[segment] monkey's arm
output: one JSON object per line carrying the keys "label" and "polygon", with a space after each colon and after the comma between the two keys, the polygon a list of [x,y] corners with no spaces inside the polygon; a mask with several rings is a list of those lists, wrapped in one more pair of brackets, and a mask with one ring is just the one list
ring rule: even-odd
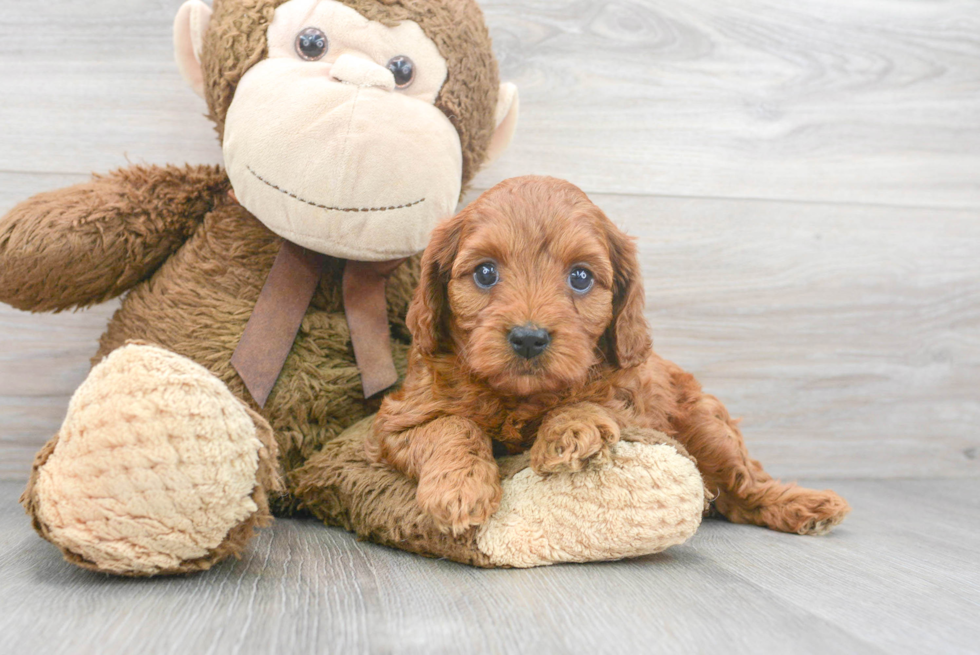
{"label": "monkey's arm", "polygon": [[0,222],[0,301],[30,311],[56,311],[99,303],[119,295],[153,273],[193,232],[222,195],[230,188],[225,172],[218,166],[193,166],[179,167],[136,166],[93,178],[89,182],[35,196],[15,206]]}

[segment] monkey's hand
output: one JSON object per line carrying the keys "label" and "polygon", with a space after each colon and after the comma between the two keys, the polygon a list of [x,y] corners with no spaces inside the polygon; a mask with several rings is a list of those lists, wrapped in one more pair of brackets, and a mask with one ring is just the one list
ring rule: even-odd
{"label": "monkey's hand", "polygon": [[0,222],[0,300],[22,310],[49,311],[96,304],[117,296],[151,275],[192,233],[230,187],[224,171],[218,166],[157,167],[136,166],[93,178],[90,182],[38,195],[15,206]]}
{"label": "monkey's hand", "polygon": [[620,427],[614,418],[601,406],[590,403],[579,403],[559,408],[549,413],[542,423],[530,452],[532,469],[540,475],[580,470],[590,461],[607,459],[610,445],[620,441]]}

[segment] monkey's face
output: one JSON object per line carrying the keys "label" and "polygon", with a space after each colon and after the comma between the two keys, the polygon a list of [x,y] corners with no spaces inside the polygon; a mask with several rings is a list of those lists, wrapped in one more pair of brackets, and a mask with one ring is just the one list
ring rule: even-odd
{"label": "monkey's face", "polygon": [[456,128],[434,104],[447,76],[447,65],[433,41],[411,20],[391,27],[367,19],[353,9],[334,0],[290,0],[277,8],[268,30],[268,57],[249,68],[241,79],[227,113],[223,141],[225,164],[239,201],[274,232],[305,247],[337,257],[362,260],[386,260],[407,256],[424,249],[435,222],[454,213],[461,187],[462,151]]}

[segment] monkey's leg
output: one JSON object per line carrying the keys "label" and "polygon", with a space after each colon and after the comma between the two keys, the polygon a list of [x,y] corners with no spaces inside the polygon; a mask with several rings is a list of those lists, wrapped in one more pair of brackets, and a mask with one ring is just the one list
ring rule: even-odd
{"label": "monkey's leg", "polygon": [[698,388],[697,394],[690,393],[679,414],[677,438],[696,459],[709,493],[718,493],[714,507],[731,522],[755,524],[780,531],[802,534],[825,534],[844,519],[850,508],[845,500],[830,490],[818,491],[775,480],[764,470],[759,462],[750,458],[741,433],[721,402],[713,396],[701,393]]}
{"label": "monkey's leg", "polygon": [[360,538],[431,557],[445,558],[482,567],[530,567],[563,562],[601,561],[646,555],[686,541],[699,526],[704,508],[704,488],[695,464],[661,433],[628,429],[622,432],[623,441],[611,448],[609,458],[578,471],[558,473],[542,477],[531,470],[529,454],[499,460],[503,493],[500,507],[485,524],[457,536],[443,533],[416,501],[416,484],[411,478],[388,467],[372,464],[363,447],[371,432],[372,416],[349,428],[290,475],[291,490],[305,507],[324,522],[354,531]]}
{"label": "monkey's leg", "polygon": [[268,423],[235,398],[225,385],[198,364],[159,347],[131,343],[116,350],[94,368],[72,398],[64,424],[57,435],[38,454],[29,484],[21,499],[39,534],[59,547],[67,560],[84,568],[120,575],[143,576],[204,570],[225,557],[240,554],[255,528],[271,521],[266,493],[276,488],[275,443]]}

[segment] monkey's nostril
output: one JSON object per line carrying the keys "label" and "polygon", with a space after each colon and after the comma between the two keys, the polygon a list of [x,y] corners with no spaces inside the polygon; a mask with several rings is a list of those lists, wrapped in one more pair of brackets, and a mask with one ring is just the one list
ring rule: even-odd
{"label": "monkey's nostril", "polygon": [[530,359],[539,355],[547,348],[550,343],[550,335],[548,331],[543,329],[532,326],[520,326],[511,329],[508,335],[508,340],[515,352],[523,358]]}

